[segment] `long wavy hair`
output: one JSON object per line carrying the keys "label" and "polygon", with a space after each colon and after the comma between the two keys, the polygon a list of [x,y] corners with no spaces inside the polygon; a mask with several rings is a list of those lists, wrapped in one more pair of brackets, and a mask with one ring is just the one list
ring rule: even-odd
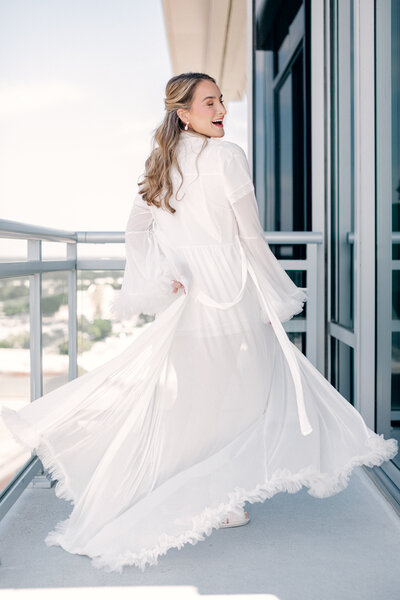
{"label": "long wavy hair", "polygon": [[[190,110],[193,100],[196,87],[201,80],[208,80],[216,83],[214,78],[204,73],[188,72],[173,77],[167,82],[164,101],[166,114],[161,124],[156,129],[153,135],[152,150],[145,163],[144,179],[137,184],[142,188],[138,191],[145,202],[149,205],[153,204],[159,208],[164,206],[172,214],[177,211],[168,203],[173,193],[173,186],[170,174],[170,169],[173,165],[178,171],[182,179],[178,192],[183,183],[183,175],[176,157],[176,148],[184,125],[177,114],[178,109]],[[208,143],[208,137],[201,134],[197,134],[205,139],[199,155]]]}

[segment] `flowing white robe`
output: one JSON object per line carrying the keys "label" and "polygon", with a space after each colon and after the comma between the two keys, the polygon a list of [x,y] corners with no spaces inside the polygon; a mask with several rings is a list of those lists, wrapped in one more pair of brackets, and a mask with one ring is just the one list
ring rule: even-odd
{"label": "flowing white robe", "polygon": [[[345,489],[352,469],[359,465],[376,466],[398,454],[397,440],[385,438],[369,429],[359,413],[322,375],[288,338],[282,324],[302,310],[308,295],[294,284],[268,247],[260,224],[255,194],[245,153],[237,144],[211,137],[203,150],[203,137],[182,131],[177,154],[184,177],[183,186],[177,169],[171,169],[174,193],[169,203],[177,210],[174,214],[146,204],[137,193],[126,229],[126,266],[123,285],[113,310],[123,318],[142,312],[156,315],[126,350],[104,365],[46,395],[17,412],[3,408],[2,418],[24,447],[34,448],[56,482],[56,495],[73,503],[73,511],[45,538],[48,545],[59,545],[69,552],[90,556],[94,566],[120,572],[124,565],[135,565],[143,570],[171,548],[205,539],[230,511],[240,512],[246,502],[263,501],[281,491],[295,492],[305,485],[312,496],[323,498]],[[175,294],[171,293],[174,278],[185,285]]]}

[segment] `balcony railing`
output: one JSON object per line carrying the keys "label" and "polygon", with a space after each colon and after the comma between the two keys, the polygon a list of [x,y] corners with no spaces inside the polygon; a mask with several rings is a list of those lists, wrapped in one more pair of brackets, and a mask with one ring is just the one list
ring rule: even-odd
{"label": "balcony railing", "polygon": [[[68,334],[67,349],[68,357],[68,381],[78,376],[78,328],[77,307],[78,271],[124,271],[125,259],[78,258],[78,245],[83,244],[124,244],[124,232],[74,232],[41,227],[13,221],[0,220],[0,238],[27,240],[27,254],[25,260],[0,262],[0,282],[6,278],[29,277],[29,343],[30,365],[30,401],[43,395],[42,334],[42,275],[46,273],[67,272]],[[306,318],[295,318],[283,324],[287,333],[305,333],[307,341],[306,348],[306,356],[316,364],[318,322],[317,291],[320,274],[318,272],[318,251],[322,250],[322,234],[318,232],[267,232],[264,237],[271,244],[306,245],[306,259],[284,259],[279,262],[285,270],[306,272],[306,276],[308,300],[306,306]],[[44,471],[37,456],[32,454],[31,458],[24,464],[0,492],[0,520],[36,474]],[[42,256],[42,242],[53,242],[66,245],[65,259],[44,260]]]}

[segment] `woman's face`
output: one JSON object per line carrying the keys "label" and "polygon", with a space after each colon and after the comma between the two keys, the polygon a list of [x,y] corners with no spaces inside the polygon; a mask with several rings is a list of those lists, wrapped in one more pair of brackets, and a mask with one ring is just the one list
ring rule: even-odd
{"label": "woman's face", "polygon": [[[223,137],[225,133],[223,123],[223,119],[227,111],[225,107],[220,89],[215,83],[207,80],[202,80],[196,85],[192,106],[190,111],[179,110],[176,112],[185,125],[189,121],[188,131],[194,131],[202,134],[208,137]],[[214,124],[216,120],[220,120],[222,124]]]}

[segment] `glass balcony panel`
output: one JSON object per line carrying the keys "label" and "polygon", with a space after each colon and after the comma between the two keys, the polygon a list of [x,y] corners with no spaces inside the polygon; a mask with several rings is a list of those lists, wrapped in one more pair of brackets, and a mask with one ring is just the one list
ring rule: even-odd
{"label": "glass balcony panel", "polygon": [[[296,286],[303,288],[307,288],[307,272],[303,270],[288,270],[287,273],[292,280]],[[307,301],[303,306],[303,311],[298,314],[293,316],[293,320],[303,320],[307,318]]]}
{"label": "glass balcony panel", "polygon": [[305,354],[306,352],[306,333],[304,332],[288,332],[288,336],[290,340],[301,352]]}
{"label": "glass balcony panel", "polygon": [[122,285],[123,271],[113,270],[98,271],[78,270],[78,374],[85,373],[102,364],[124,350],[140,332],[140,327],[153,320],[153,316],[141,314],[128,320],[119,320],[110,312],[109,305]]}
{"label": "glass balcony panel", "polygon": [[42,353],[43,375],[43,393],[47,393],[68,381],[68,272],[50,272],[42,274]]}
{"label": "glass balcony panel", "polygon": [[[29,277],[24,277],[0,279],[0,405],[14,410],[18,410],[30,402],[30,352],[29,347],[30,339],[29,302]],[[19,457],[18,462],[10,463],[8,470],[0,482],[0,492],[7,484],[31,455],[29,450],[23,456]],[[12,444],[13,440],[5,426],[0,421],[0,438],[2,442],[0,458],[0,463],[7,464],[7,453],[11,450],[8,443]]]}
{"label": "glass balcony panel", "polygon": [[0,238],[0,262],[13,262],[26,260],[27,256],[27,240],[20,239],[16,239]]}
{"label": "glass balcony panel", "polygon": [[[95,244],[91,243],[85,243],[83,244],[78,244],[78,259],[98,259],[102,260],[107,259],[124,259],[125,255],[124,248],[122,243],[99,243]],[[122,231],[125,226],[125,220],[121,226]],[[128,218],[128,211],[126,215],[126,221]]]}
{"label": "glass balcony panel", "polygon": [[43,260],[62,260],[66,259],[67,254],[67,244],[59,242],[55,242],[43,241],[42,244],[42,256]]}

